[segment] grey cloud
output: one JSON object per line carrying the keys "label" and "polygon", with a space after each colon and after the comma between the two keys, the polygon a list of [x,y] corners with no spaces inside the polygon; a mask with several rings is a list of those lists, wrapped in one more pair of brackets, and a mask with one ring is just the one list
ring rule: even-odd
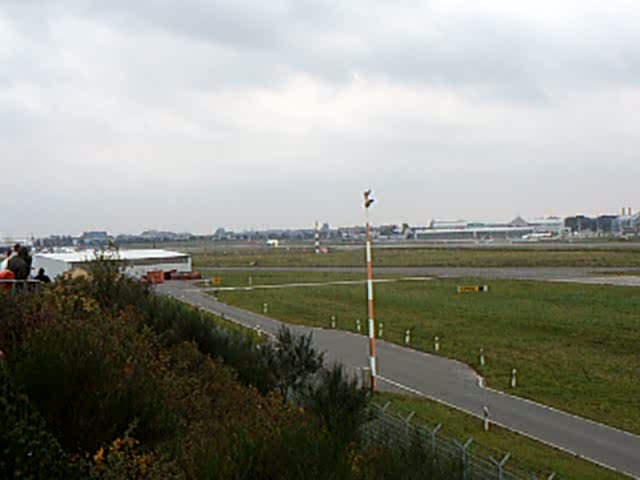
{"label": "grey cloud", "polygon": [[[500,217],[541,214],[555,206],[564,212],[619,208],[620,197],[636,195],[640,145],[638,132],[640,97],[640,32],[636,31],[638,7],[608,4],[609,14],[574,18],[547,6],[550,20],[503,15],[480,7],[448,11],[448,2],[288,1],[69,1],[5,0],[0,4],[0,29],[6,23],[19,34],[5,56],[0,45],[0,156],[3,169],[17,164],[29,177],[27,190],[36,192],[28,206],[6,209],[1,233],[74,231],[92,227],[135,232],[142,226],[209,232],[216,224],[232,227],[306,225],[318,217],[340,225],[360,221],[359,191],[370,185],[382,196],[375,221],[426,222],[430,216]],[[0,184],[10,198],[20,198],[25,190],[1,175]],[[299,77],[311,76],[309,91],[290,84]],[[341,125],[338,115],[354,119]],[[599,199],[590,192],[599,184]]]}
{"label": "grey cloud", "polygon": [[[606,83],[636,85],[639,80],[640,34],[626,31],[617,36],[618,24],[625,22],[625,9],[619,10],[618,16],[600,20],[592,17],[593,24],[585,24],[583,20],[567,18],[566,32],[553,32],[544,26],[518,19],[466,14],[448,15],[438,7],[418,8],[419,3],[401,4],[388,17],[375,13],[390,10],[384,3],[354,2],[355,8],[347,9],[342,2],[308,2],[292,1],[270,2],[190,2],[177,10],[173,2],[95,2],[83,12],[88,15],[108,14],[114,18],[134,20],[135,28],[153,28],[224,47],[249,56],[246,60],[257,67],[252,69],[231,61],[228,74],[244,84],[243,80],[258,83],[285,78],[290,71],[304,71],[332,81],[345,82],[355,70],[381,76],[395,82],[419,82],[428,84],[478,87],[475,92],[508,99],[542,100],[548,91],[558,88],[562,94],[568,89],[593,88]],[[413,20],[404,30],[402,22],[413,16],[424,19],[420,27]],[[401,28],[388,28],[395,23]]]}
{"label": "grey cloud", "polygon": [[[123,60],[140,61],[135,56],[135,41],[149,32],[165,33],[196,41],[203,45],[200,58],[189,59],[197,74],[191,77],[191,87],[203,90],[215,88],[244,88],[250,85],[272,87],[285,81],[292,72],[306,72],[326,80],[345,84],[355,71],[395,82],[453,86],[478,97],[502,98],[506,101],[543,101],[553,94],[564,95],[577,89],[595,89],[610,85],[637,85],[640,80],[640,33],[618,28],[625,20],[625,9],[618,9],[618,16],[582,19],[566,18],[567,25],[558,31],[525,19],[501,18],[490,15],[476,15],[472,12],[450,14],[437,3],[399,2],[394,10],[383,2],[354,1],[351,8],[338,1],[284,1],[264,2],[221,0],[215,2],[199,0],[177,3],[167,0],[108,1],[69,0],[61,3],[33,2],[8,10],[23,22],[34,21],[39,29],[48,32],[51,18],[70,15],[102,22],[126,33],[132,52],[122,51]],[[226,51],[222,64],[208,59],[206,45]],[[161,87],[163,83],[157,62],[150,70]],[[182,70],[166,69],[167,80]],[[166,52],[168,61],[176,61],[171,52]],[[151,53],[152,58],[165,52]]]}

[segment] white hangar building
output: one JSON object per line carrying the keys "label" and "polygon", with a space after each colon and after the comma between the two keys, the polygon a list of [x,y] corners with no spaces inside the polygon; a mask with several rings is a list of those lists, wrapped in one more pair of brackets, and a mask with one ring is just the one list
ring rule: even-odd
{"label": "white hangar building", "polygon": [[[140,250],[121,250],[113,255],[117,262],[121,263],[126,273],[134,277],[139,278],[151,271],[161,271],[165,272],[176,271],[182,273],[192,273],[192,260],[190,255],[182,253],[155,249]],[[79,269],[89,270],[91,262],[96,259],[95,251],[85,251],[58,253],[37,253],[33,255],[32,274],[36,275],[40,267],[44,268],[46,273],[50,278],[54,279],[68,271]]]}

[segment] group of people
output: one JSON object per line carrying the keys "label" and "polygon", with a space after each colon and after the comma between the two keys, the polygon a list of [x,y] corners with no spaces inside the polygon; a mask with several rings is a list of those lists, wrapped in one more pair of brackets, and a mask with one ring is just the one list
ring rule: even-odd
{"label": "group of people", "polygon": [[[32,266],[32,258],[28,247],[17,244],[14,247],[9,249],[5,258],[0,265],[0,280],[18,280],[25,281],[29,279]],[[50,279],[46,274],[43,268],[40,268],[37,275],[32,279],[45,283],[51,283]],[[5,286],[5,290],[11,288],[12,284],[8,282]],[[20,282],[18,285],[22,285]]]}

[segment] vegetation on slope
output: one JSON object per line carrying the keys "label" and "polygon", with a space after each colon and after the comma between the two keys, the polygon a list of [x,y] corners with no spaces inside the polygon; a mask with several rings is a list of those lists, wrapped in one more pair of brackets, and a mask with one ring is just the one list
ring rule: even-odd
{"label": "vegetation on slope", "polygon": [[326,367],[321,356],[310,347],[308,338],[291,336],[283,329],[278,347],[255,344],[251,336],[219,328],[209,315],[160,297],[122,275],[108,262],[97,263],[91,279],[64,280],[39,292],[4,292],[0,294],[0,428],[0,478],[127,478],[320,479],[457,478],[448,467],[416,462],[394,450],[361,444],[358,427],[366,421],[367,393],[357,388],[338,366]]}

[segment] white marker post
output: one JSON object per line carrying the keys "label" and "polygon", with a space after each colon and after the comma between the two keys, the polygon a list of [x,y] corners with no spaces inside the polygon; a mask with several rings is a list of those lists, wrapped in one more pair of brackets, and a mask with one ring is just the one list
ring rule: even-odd
{"label": "white marker post", "polygon": [[361,324],[359,319],[357,319],[356,322],[356,329],[358,333],[361,333]]}
{"label": "white marker post", "polygon": [[332,315],[331,318],[331,328],[334,329],[336,328],[336,320],[335,315]]}
{"label": "white marker post", "polygon": [[405,332],[405,344],[408,345],[410,344],[411,337],[411,333],[410,329],[407,329]]}
{"label": "white marker post", "polygon": [[517,374],[517,370],[514,368],[513,367],[511,374],[512,372],[511,379],[511,388],[516,388],[517,382],[516,378]]}
{"label": "white marker post", "polygon": [[253,281],[252,280],[252,276],[249,276],[248,279],[248,285],[251,286],[252,286]]}
{"label": "white marker post", "polygon": [[480,348],[480,354],[479,358],[480,364],[481,366],[485,366],[485,358],[483,350],[483,348]]}
{"label": "white marker post", "polygon": [[263,314],[267,314],[268,312],[268,305],[269,304],[265,303],[263,305]]}
{"label": "white marker post", "polygon": [[383,335],[384,325],[381,321],[379,324],[378,331],[378,337],[382,337]]}
{"label": "white marker post", "polygon": [[484,406],[483,409],[483,423],[484,429],[485,431],[489,431],[490,425],[490,419],[489,421],[490,414],[488,406]]}
{"label": "white marker post", "polygon": [[434,348],[437,353],[440,349],[440,343],[439,338],[437,335],[434,340]]}

